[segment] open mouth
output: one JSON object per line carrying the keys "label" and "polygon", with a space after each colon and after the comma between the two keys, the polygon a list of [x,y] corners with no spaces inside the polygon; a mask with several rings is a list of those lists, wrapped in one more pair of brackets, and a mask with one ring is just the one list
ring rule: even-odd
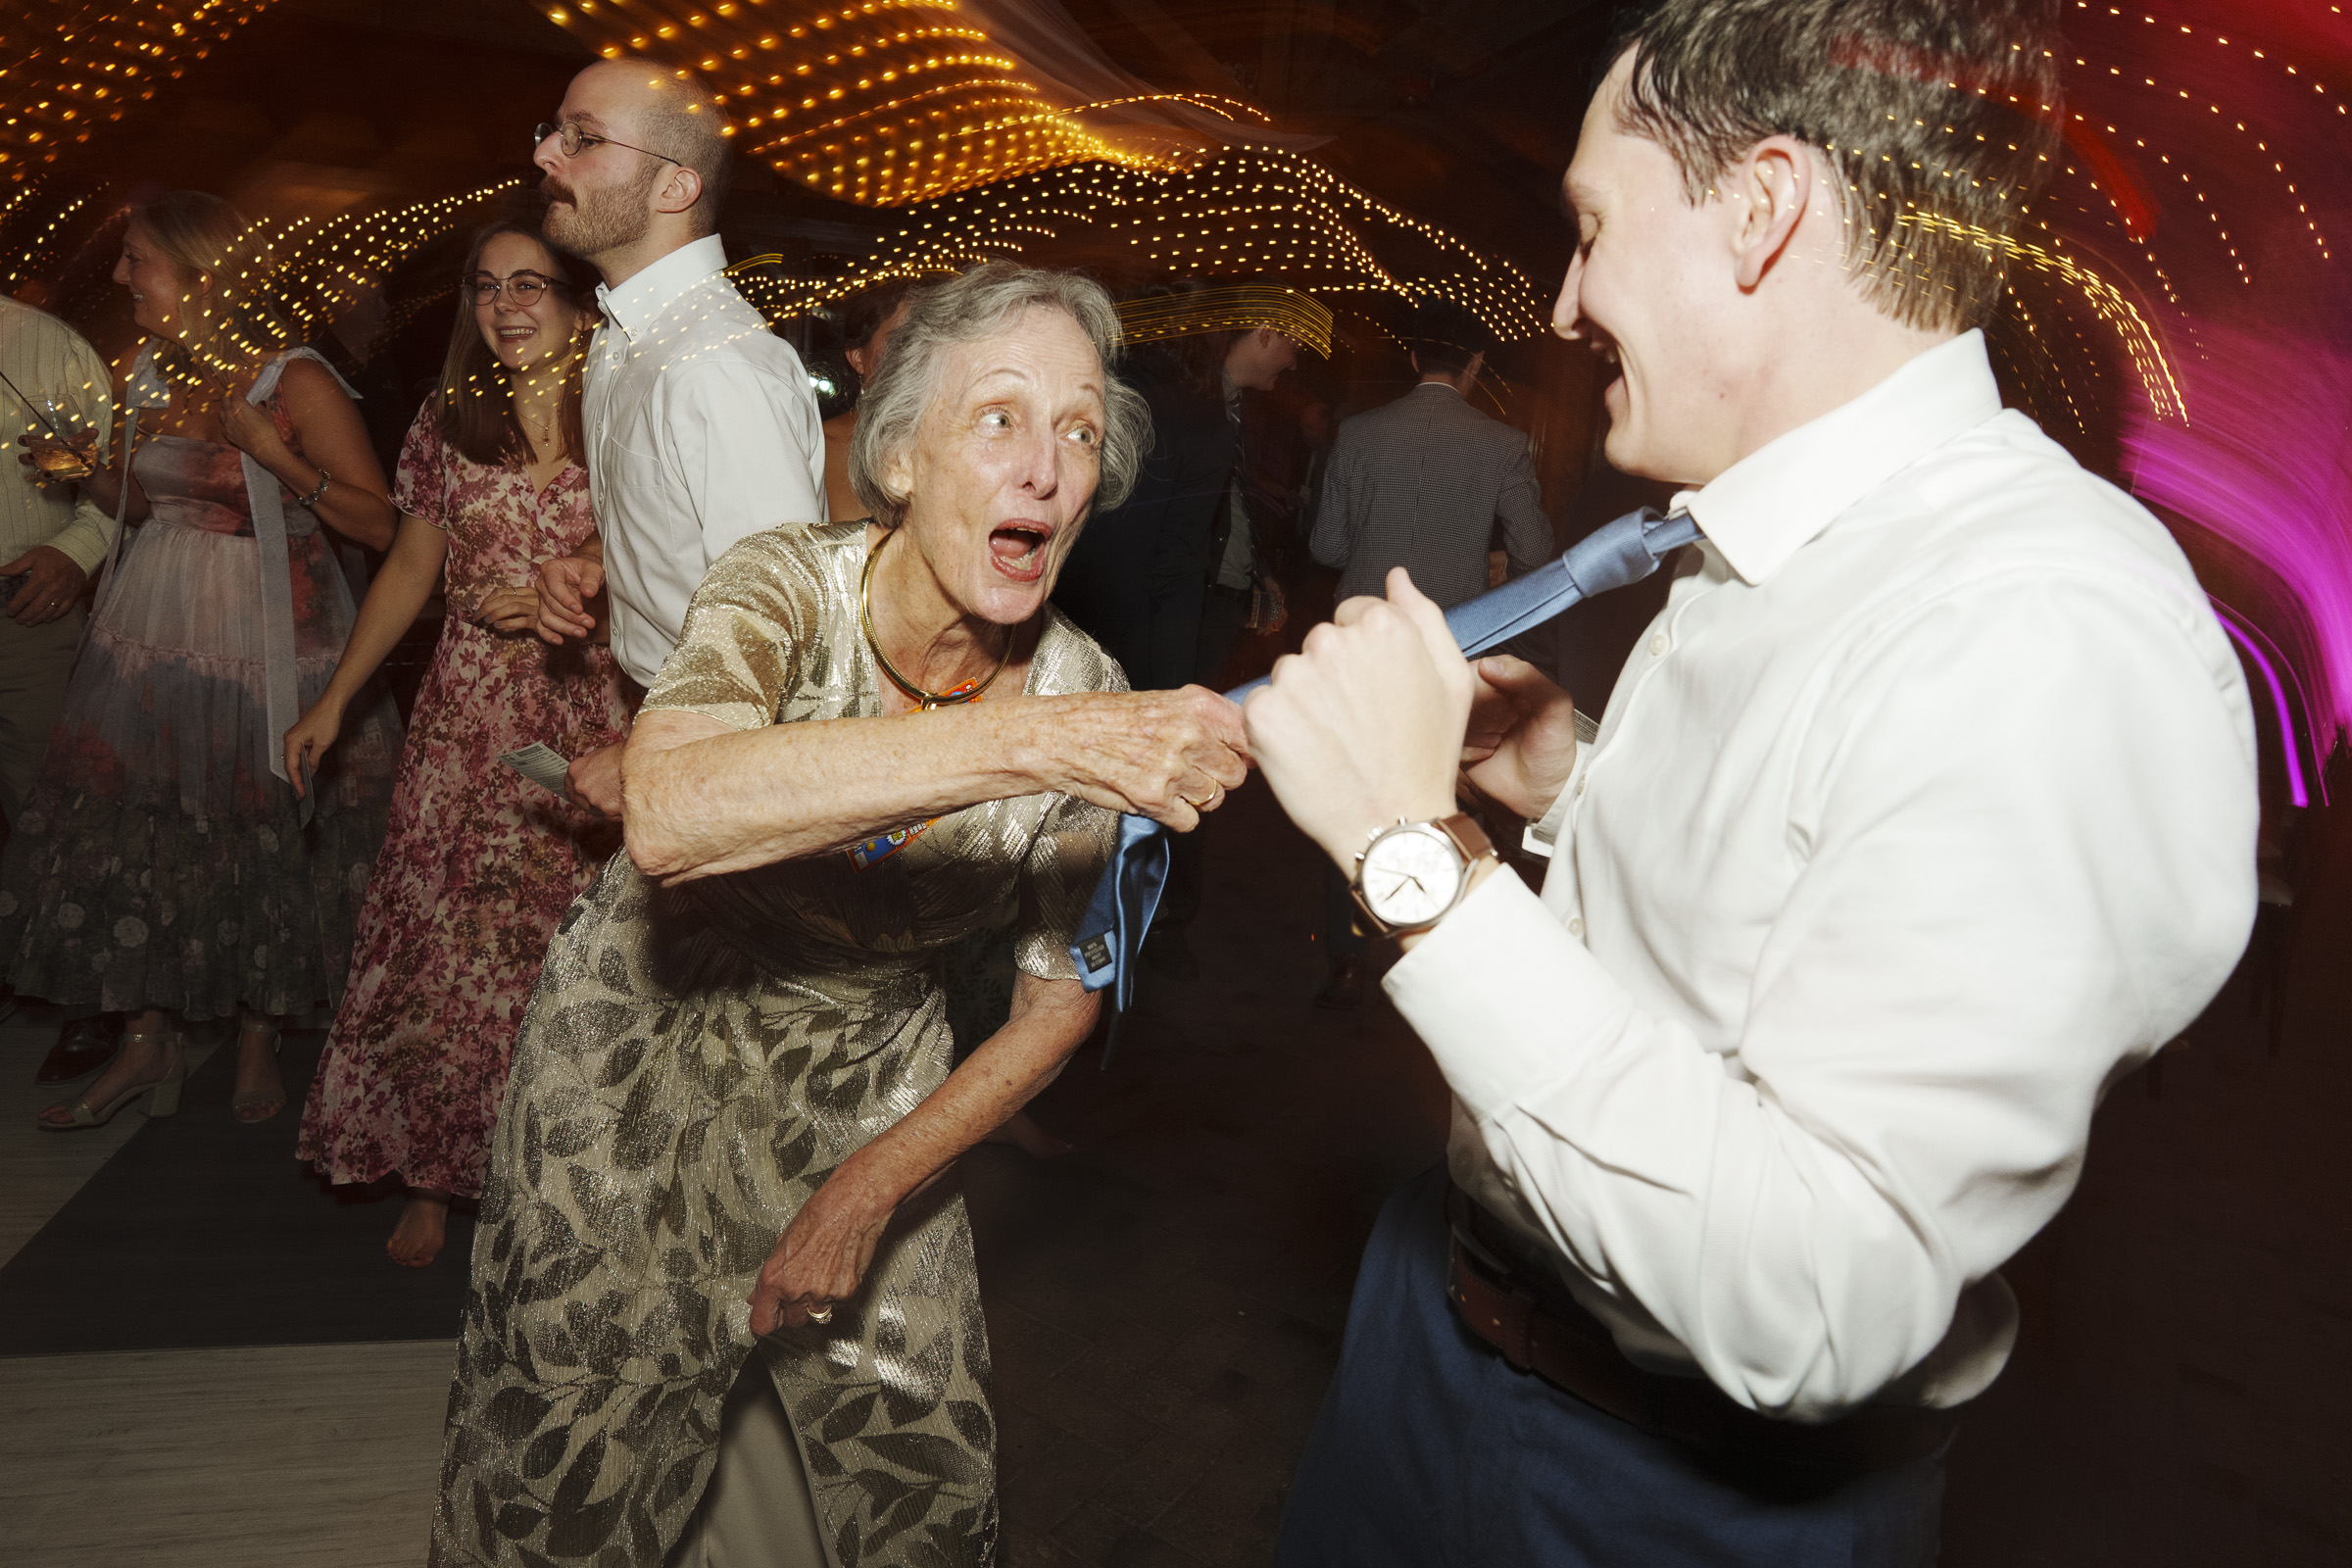
{"label": "open mouth", "polygon": [[1586,325],[1587,343],[1591,352],[1609,371],[1609,379],[1603,389],[1604,399],[1612,394],[1622,393],[1625,384],[1620,350],[1614,339],[1604,332],[1592,327]]}
{"label": "open mouth", "polygon": [[1041,578],[1046,563],[1046,548],[1053,530],[1045,524],[1022,520],[1007,523],[995,529],[990,536],[990,548],[993,564],[1000,572],[1016,581],[1029,582]]}
{"label": "open mouth", "polygon": [[532,326],[520,327],[502,327],[497,330],[497,337],[503,346],[519,347],[537,336],[537,328]]}

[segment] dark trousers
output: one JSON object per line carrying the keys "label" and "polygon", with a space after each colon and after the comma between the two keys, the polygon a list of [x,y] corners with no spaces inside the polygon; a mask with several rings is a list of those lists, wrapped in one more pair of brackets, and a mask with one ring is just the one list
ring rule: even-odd
{"label": "dark trousers", "polygon": [[1367,1247],[1350,1307],[1342,1359],[1291,1490],[1275,1556],[1277,1568],[1924,1568],[1936,1560],[1944,1465],[1940,1454],[1902,1468],[1819,1485],[1798,1493],[1745,1479],[1670,1440],[1651,1437],[1511,1365],[1459,1322],[1445,1294],[1450,1236],[1444,1209],[1446,1175],[1441,1168],[1416,1179],[1386,1204]]}

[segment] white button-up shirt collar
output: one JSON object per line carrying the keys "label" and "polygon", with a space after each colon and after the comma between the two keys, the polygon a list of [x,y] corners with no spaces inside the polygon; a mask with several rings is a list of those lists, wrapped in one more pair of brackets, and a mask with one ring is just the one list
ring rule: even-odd
{"label": "white button-up shirt collar", "polygon": [[1749,585],[1761,584],[1834,520],[1894,475],[1968,429],[2001,413],[2001,401],[1980,331],[1973,330],[1912,359],[1868,392],[1758,449],[1698,490],[1682,492],[1670,503],[1673,510],[1687,509],[1733,570]]}
{"label": "white button-up shirt collar", "polygon": [[595,292],[598,305],[609,322],[617,326],[633,342],[666,306],[691,287],[726,268],[722,239],[714,234],[696,239],[644,268],[615,288],[600,282]]}

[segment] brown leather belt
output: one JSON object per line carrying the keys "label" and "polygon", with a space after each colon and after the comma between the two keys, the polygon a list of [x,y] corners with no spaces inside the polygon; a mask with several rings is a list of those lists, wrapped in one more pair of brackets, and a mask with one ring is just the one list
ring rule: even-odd
{"label": "brown leather belt", "polygon": [[1525,1247],[1456,1188],[1449,1187],[1446,1206],[1454,1231],[1447,1296],[1466,1326],[1500,1352],[1510,1364],[1652,1436],[1664,1437],[1722,1458],[1792,1475],[1859,1474],[1894,1468],[1931,1455],[1945,1443],[1957,1424],[1959,1410],[1869,1404],[1830,1424],[1807,1424],[1769,1418],[1737,1403],[1703,1376],[1681,1377],[1647,1372],[1627,1359],[1602,1322],[1572,1299],[1564,1286],[1514,1260]]}

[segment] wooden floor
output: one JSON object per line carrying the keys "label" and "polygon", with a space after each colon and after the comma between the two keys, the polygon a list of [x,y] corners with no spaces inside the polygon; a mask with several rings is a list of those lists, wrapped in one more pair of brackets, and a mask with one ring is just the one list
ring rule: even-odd
{"label": "wooden floor", "polygon": [[187,1350],[0,1360],[0,1561],[55,1568],[409,1568],[424,1555],[454,1347],[453,1343],[414,1343]]}
{"label": "wooden floor", "polygon": [[[62,1568],[406,1568],[423,1558],[454,1344],[425,1342],[0,1358],[0,1564]],[[131,1109],[97,1131],[46,1135],[33,1126],[34,1112],[74,1092],[32,1084],[29,1069],[56,1036],[56,1013],[30,1004],[0,1031],[0,1264],[4,1264],[143,1123]],[[191,1051],[192,1070],[209,1054]]]}
{"label": "wooden floor", "polygon": [[[126,1108],[102,1128],[64,1134],[43,1133],[33,1123],[40,1108],[65,1100],[86,1086],[36,1086],[25,1063],[37,1063],[57,1034],[57,1013],[46,1006],[27,1003],[0,1031],[0,1265],[5,1265],[61,1206],[143,1123],[137,1111]],[[209,1053],[190,1053],[191,1071]]]}

